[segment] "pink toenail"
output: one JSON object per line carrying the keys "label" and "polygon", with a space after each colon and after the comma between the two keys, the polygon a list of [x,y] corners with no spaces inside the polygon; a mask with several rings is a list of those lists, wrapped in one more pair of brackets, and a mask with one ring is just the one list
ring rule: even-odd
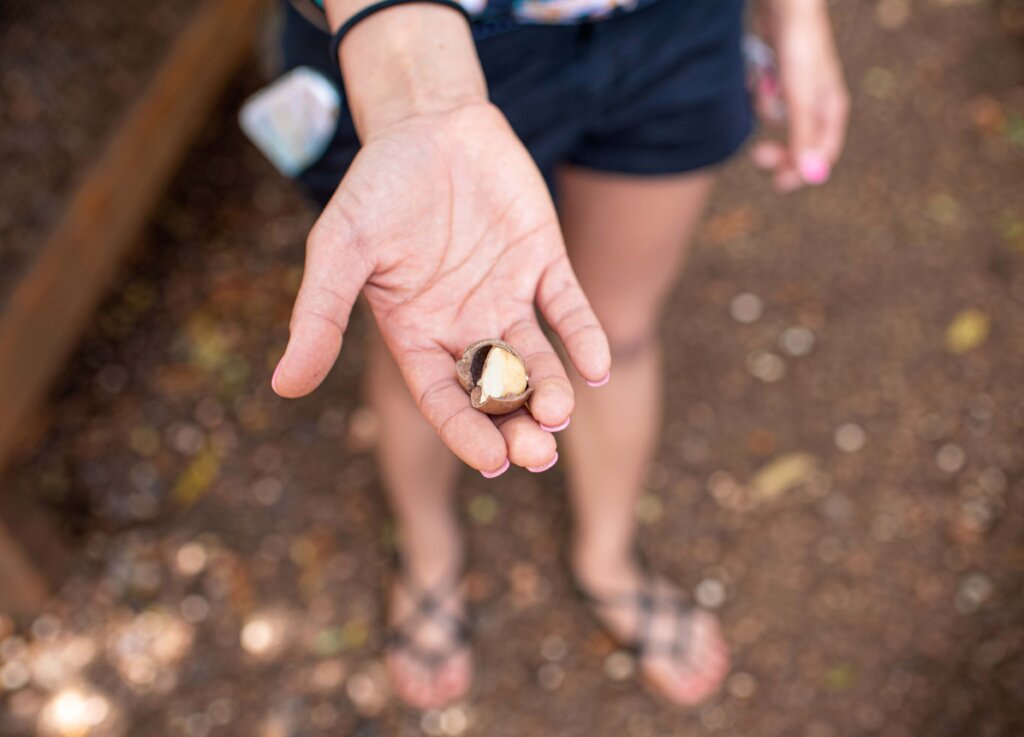
{"label": "pink toenail", "polygon": [[485,478],[490,479],[497,477],[501,475],[509,469],[510,465],[510,461],[506,458],[504,463],[498,470],[491,472],[480,471],[481,475]]}
{"label": "pink toenail", "polygon": [[550,426],[540,422],[541,429],[552,433],[561,431],[565,429],[569,426],[570,422],[570,418],[566,418],[566,420],[558,425],[554,426]]}
{"label": "pink toenail", "polygon": [[546,464],[542,466],[530,467],[526,467],[528,471],[535,473],[540,473],[545,471],[551,468],[557,461],[559,457],[557,451],[556,452],[550,461]]}
{"label": "pink toenail", "polygon": [[586,382],[588,386],[596,388],[607,384],[610,379],[610,370],[602,379],[593,382],[588,380]]}

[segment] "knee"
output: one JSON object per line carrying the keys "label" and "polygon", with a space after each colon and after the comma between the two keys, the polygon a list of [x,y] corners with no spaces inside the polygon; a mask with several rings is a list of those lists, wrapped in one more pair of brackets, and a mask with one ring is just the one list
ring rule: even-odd
{"label": "knee", "polygon": [[608,338],[613,366],[622,366],[632,363],[645,355],[658,345],[658,330],[657,321],[653,320],[635,321],[627,326],[614,324],[604,326]]}

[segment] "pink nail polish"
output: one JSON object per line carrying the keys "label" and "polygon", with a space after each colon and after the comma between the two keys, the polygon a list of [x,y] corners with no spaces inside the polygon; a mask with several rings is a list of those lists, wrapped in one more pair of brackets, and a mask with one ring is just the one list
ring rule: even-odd
{"label": "pink nail polish", "polygon": [[802,177],[807,183],[816,185],[821,184],[828,180],[830,173],[830,167],[828,161],[819,155],[811,153],[802,155],[799,160],[799,170]]}
{"label": "pink nail polish", "polygon": [[597,381],[593,382],[587,380],[586,383],[591,387],[600,387],[608,383],[610,379],[610,370],[603,378]]}
{"label": "pink nail polish", "polygon": [[554,466],[557,461],[559,457],[557,450],[553,457],[547,464],[543,466],[531,467],[527,467],[527,470],[534,473],[540,473],[545,471],[549,469]]}
{"label": "pink nail polish", "polygon": [[510,461],[506,458],[505,462],[500,468],[495,471],[491,472],[487,472],[483,471],[480,472],[483,477],[489,479],[495,478],[501,475],[509,469],[510,465]]}
{"label": "pink nail polish", "polygon": [[556,426],[551,426],[540,423],[541,429],[552,433],[561,431],[565,429],[569,426],[570,422],[570,418],[567,418],[564,422]]}

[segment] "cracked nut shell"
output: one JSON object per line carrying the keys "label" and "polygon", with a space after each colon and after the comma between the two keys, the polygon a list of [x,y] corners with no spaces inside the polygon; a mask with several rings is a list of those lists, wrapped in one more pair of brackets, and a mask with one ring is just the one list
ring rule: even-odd
{"label": "cracked nut shell", "polygon": [[491,415],[507,414],[525,405],[533,390],[526,372],[525,362],[515,349],[503,341],[495,339],[480,340],[466,348],[461,359],[456,364],[456,371],[459,383],[470,395],[471,403],[474,408]]}

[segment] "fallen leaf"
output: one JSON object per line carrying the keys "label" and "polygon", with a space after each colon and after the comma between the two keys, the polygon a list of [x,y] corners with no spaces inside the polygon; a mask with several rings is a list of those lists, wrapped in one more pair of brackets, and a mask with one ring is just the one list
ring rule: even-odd
{"label": "fallen leaf", "polygon": [[987,339],[990,329],[990,317],[984,312],[977,308],[968,308],[957,314],[948,326],[945,335],[945,343],[948,350],[955,354],[963,354],[979,346]]}
{"label": "fallen leaf", "polygon": [[176,502],[182,506],[189,506],[205,494],[216,477],[219,470],[219,458],[211,449],[205,448],[194,458],[177,479],[173,488],[172,496]]}
{"label": "fallen leaf", "polygon": [[856,671],[853,666],[847,663],[843,663],[829,668],[824,675],[825,684],[830,690],[839,691],[847,690],[855,684],[856,680]]}
{"label": "fallen leaf", "polygon": [[473,521],[479,524],[488,524],[494,521],[498,511],[496,499],[486,494],[479,494],[470,501],[469,508],[469,515]]}
{"label": "fallen leaf", "polygon": [[817,460],[812,454],[800,452],[794,452],[781,455],[772,460],[758,471],[752,479],[750,485],[753,491],[755,499],[759,501],[771,501],[788,491],[802,484],[817,468]]}

